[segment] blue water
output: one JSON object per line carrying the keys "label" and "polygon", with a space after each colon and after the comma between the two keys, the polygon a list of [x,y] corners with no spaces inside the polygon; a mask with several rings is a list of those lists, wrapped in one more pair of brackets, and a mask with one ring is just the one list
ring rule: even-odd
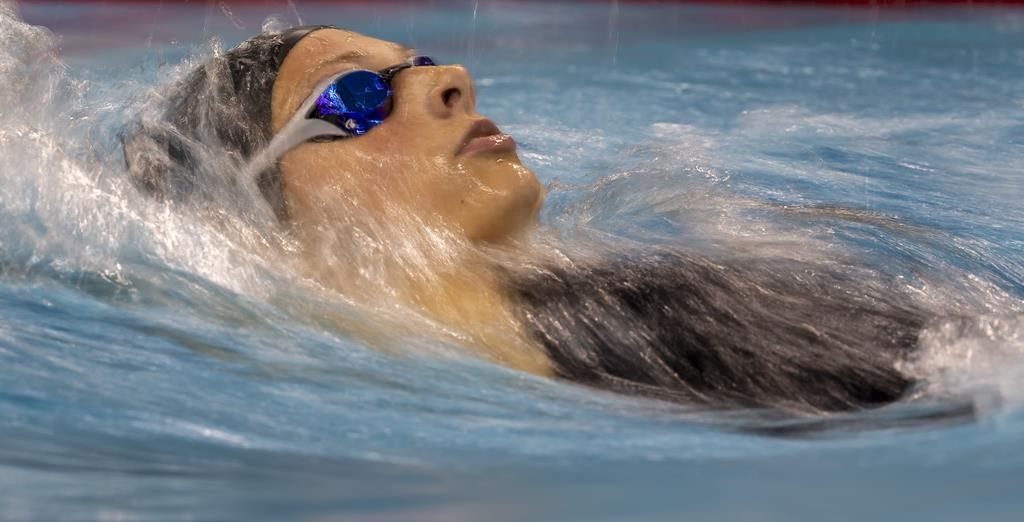
{"label": "blue water", "polygon": [[[886,10],[484,1],[333,6],[129,5],[28,4],[0,11],[0,417],[0,520],[591,520],[1018,520],[1024,506],[1024,212],[1024,10],[990,8]],[[618,242],[747,251],[798,258],[854,257],[900,274],[933,312],[958,319],[932,324],[922,337],[922,354],[905,368],[924,381],[914,399],[869,413],[795,417],[766,412],[711,411],[608,393],[511,371],[474,358],[427,331],[395,334],[386,351],[351,334],[331,318],[370,328],[405,320],[356,306],[252,247],[267,237],[242,216],[217,225],[142,197],[127,183],[115,135],[167,83],[209,54],[257,32],[264,25],[301,23],[332,23],[413,46],[443,62],[465,63],[477,81],[481,110],[518,138],[521,156],[549,187],[540,233],[580,244]]]}

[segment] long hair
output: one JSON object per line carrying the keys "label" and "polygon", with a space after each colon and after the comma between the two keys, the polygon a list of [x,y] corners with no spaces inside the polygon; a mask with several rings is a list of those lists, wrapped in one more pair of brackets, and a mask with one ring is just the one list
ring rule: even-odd
{"label": "long hair", "polygon": [[678,252],[630,256],[605,265],[535,269],[510,279],[512,292],[522,304],[524,323],[546,348],[560,377],[598,387],[695,404],[744,407],[773,407],[809,411],[837,411],[879,406],[898,400],[913,386],[912,379],[898,371],[896,363],[917,349],[918,335],[927,320],[927,312],[881,274],[853,266],[828,267],[788,260],[716,259]]}

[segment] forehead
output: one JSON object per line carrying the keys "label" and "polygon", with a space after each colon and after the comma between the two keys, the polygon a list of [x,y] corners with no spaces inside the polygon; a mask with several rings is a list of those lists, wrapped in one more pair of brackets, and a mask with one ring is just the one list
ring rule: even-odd
{"label": "forehead", "polygon": [[275,132],[310,94],[310,90],[322,79],[335,73],[351,68],[382,69],[405,60],[411,52],[408,48],[393,42],[378,39],[357,33],[339,29],[321,29],[310,34],[299,41],[290,51],[281,65],[273,88],[272,103],[272,123]]}
{"label": "forehead", "polygon": [[341,56],[348,57],[366,58],[371,60],[375,57],[390,58],[401,56],[407,51],[405,47],[396,43],[367,36],[359,33],[338,29],[321,29],[310,34],[298,42],[286,57],[286,61],[301,62],[305,65],[319,65]]}

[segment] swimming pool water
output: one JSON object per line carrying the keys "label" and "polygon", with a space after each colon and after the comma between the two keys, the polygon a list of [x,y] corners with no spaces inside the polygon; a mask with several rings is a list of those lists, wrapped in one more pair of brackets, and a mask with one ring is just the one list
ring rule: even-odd
{"label": "swimming pool water", "polygon": [[[0,357],[0,520],[865,520],[1017,520],[1023,510],[1024,349],[1024,11],[1008,8],[866,9],[562,2],[455,1],[418,3],[232,5],[24,4],[0,12]],[[125,181],[116,132],[187,64],[255,33],[263,26],[301,23],[331,23],[407,44],[443,62],[465,64],[477,80],[480,109],[518,139],[521,155],[550,189],[541,229],[569,240],[785,251],[790,255],[851,255],[901,274],[935,308],[955,318],[927,330],[922,356],[908,369],[926,378],[920,399],[864,413],[794,418],[763,412],[705,411],[532,377],[474,359],[431,337],[404,338],[405,354],[383,353],[329,325],[331,314],[372,323],[376,318],[245,247],[229,233],[140,196]]]}

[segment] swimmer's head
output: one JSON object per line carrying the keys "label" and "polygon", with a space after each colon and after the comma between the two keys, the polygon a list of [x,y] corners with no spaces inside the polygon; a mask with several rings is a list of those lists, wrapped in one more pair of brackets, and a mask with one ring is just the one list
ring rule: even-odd
{"label": "swimmer's head", "polygon": [[[520,162],[513,143],[476,110],[476,93],[467,70],[455,64],[404,68],[390,79],[391,96],[384,108],[385,117],[365,134],[339,138],[299,140],[257,168],[248,182],[256,183],[279,217],[290,226],[305,229],[325,229],[344,220],[339,212],[363,212],[386,219],[403,213],[423,222],[445,224],[476,241],[497,241],[519,234],[534,221],[544,195],[535,175]],[[282,131],[307,117],[303,106],[318,96],[325,83],[345,72],[357,69],[378,71],[406,62],[416,53],[400,45],[335,28],[320,27],[298,31],[257,36],[212,61],[185,80],[165,119],[170,125],[157,131],[154,126],[127,134],[124,151],[133,175],[149,190],[170,196],[193,189],[203,178],[218,174],[206,172],[195,151],[215,141],[243,174],[272,142],[280,145]]]}

